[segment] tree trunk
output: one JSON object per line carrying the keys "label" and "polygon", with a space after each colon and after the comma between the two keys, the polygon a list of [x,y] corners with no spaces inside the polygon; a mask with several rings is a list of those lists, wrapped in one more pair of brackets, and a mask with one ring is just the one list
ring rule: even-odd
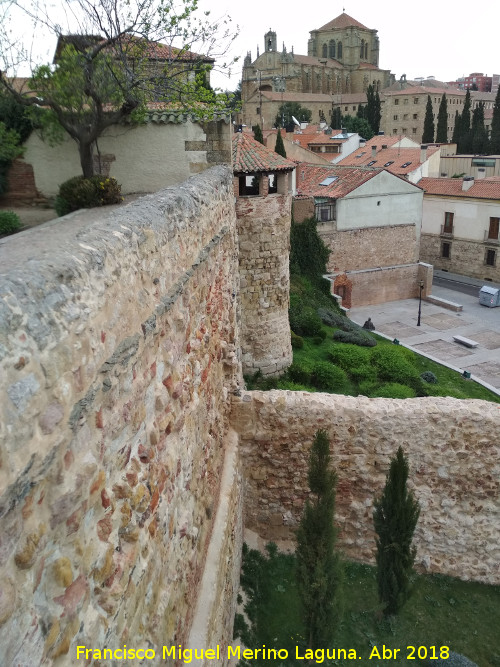
{"label": "tree trunk", "polygon": [[92,145],[93,142],[84,141],[80,140],[79,145],[79,151],[82,173],[85,178],[91,178],[94,174],[93,154]]}

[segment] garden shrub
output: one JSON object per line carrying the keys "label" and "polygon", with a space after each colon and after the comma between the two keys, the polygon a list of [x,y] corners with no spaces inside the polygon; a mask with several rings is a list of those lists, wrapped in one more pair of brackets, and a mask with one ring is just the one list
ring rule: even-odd
{"label": "garden shrub", "polygon": [[344,322],[347,318],[345,316],[328,309],[324,308],[318,308],[317,311],[318,316],[320,317],[323,323],[331,327],[343,327]]}
{"label": "garden shrub", "polygon": [[436,376],[435,375],[435,374],[430,371],[424,371],[420,376],[421,379],[425,382],[431,384],[437,384],[438,381]]}
{"label": "garden shrub", "polygon": [[399,399],[413,398],[417,395],[413,389],[403,384],[395,383],[388,383],[381,385],[370,394],[371,397],[381,397]]}
{"label": "garden shrub", "polygon": [[12,234],[20,230],[22,225],[20,219],[18,215],[12,211],[0,211],[0,234],[5,235]]}
{"label": "garden shrub", "polygon": [[352,367],[358,367],[369,363],[370,357],[370,352],[368,349],[352,344],[341,343],[336,345],[331,346],[328,351],[328,357],[330,361],[350,373]]}
{"label": "garden shrub", "polygon": [[290,328],[299,336],[308,336],[312,337],[320,334],[322,330],[322,323],[320,318],[312,308],[304,307],[302,303],[299,303],[296,307],[290,308],[289,313]]}
{"label": "garden shrub", "polygon": [[100,175],[96,175],[86,179],[82,176],[76,176],[66,181],[60,185],[59,192],[55,202],[55,209],[59,216],[63,215],[82,208],[91,208],[118,203],[122,201],[121,192],[121,186],[117,183],[116,179]]}
{"label": "garden shrub", "polygon": [[361,331],[344,331],[339,329],[334,332],[333,337],[334,340],[345,343],[351,343],[355,345],[369,347],[373,347],[377,345],[377,340],[368,334]]}
{"label": "garden shrub", "polygon": [[378,374],[381,379],[389,382],[407,385],[411,383],[415,385],[417,378],[419,381],[419,375],[417,369],[408,362],[399,347],[380,346],[375,350],[373,350],[371,357],[372,362],[378,370]]}
{"label": "garden shrub", "polygon": [[365,396],[370,397],[376,389],[378,387],[378,383],[375,381],[369,380],[359,382],[359,394]]}
{"label": "garden shrub", "polygon": [[302,362],[293,362],[287,371],[287,378],[291,380],[292,382],[306,385],[310,383],[311,375],[311,367],[309,364]]}
{"label": "garden shrub", "polygon": [[277,385],[277,389],[285,390],[300,391],[306,391],[311,392],[312,390],[311,388],[299,383],[294,382],[286,380],[280,380]]}
{"label": "garden shrub", "polygon": [[313,344],[317,345],[321,345],[325,339],[318,335],[317,335],[312,338],[312,340]]}
{"label": "garden shrub", "polygon": [[293,349],[302,349],[304,345],[304,341],[302,337],[297,335],[292,331],[291,332],[291,344]]}
{"label": "garden shrub", "polygon": [[367,382],[371,383],[375,385],[377,378],[377,373],[376,369],[372,366],[365,364],[351,369],[347,369],[348,374],[353,381],[359,384],[363,382]]}
{"label": "garden shrub", "polygon": [[348,383],[347,375],[344,370],[326,361],[321,361],[315,363],[312,369],[311,378],[311,382],[313,386],[321,390],[328,391],[342,391]]}

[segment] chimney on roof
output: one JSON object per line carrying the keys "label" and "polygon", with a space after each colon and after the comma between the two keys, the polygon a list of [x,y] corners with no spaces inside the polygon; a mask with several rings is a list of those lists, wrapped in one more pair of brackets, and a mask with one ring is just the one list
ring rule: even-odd
{"label": "chimney on roof", "polygon": [[341,134],[345,135],[346,133],[347,135],[347,129],[343,127],[341,129]]}
{"label": "chimney on roof", "polygon": [[486,174],[486,169],[484,168],[478,168],[477,172],[477,179],[484,179]]}
{"label": "chimney on roof", "polygon": [[474,177],[472,176],[465,176],[463,179],[462,186],[462,190],[465,192],[469,190],[474,184]]}
{"label": "chimney on roof", "polygon": [[427,159],[427,146],[425,145],[421,145],[420,162],[420,163],[424,163]]}
{"label": "chimney on roof", "polygon": [[372,145],[371,150],[372,154],[371,155],[372,158],[374,158],[376,157],[376,153],[377,149],[376,150],[376,145]]}

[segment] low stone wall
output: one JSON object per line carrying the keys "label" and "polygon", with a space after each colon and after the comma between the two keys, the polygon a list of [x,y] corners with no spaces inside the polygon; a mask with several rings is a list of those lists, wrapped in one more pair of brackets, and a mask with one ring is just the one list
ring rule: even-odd
{"label": "low stone wall", "polygon": [[245,525],[267,539],[291,538],[301,515],[307,492],[308,452],[316,431],[325,428],[330,438],[333,462],[338,474],[336,521],[340,529],[340,544],[347,557],[364,562],[374,562],[375,543],[372,519],[373,499],[382,492],[390,460],[401,444],[408,456],[410,467],[410,485],[421,505],[421,515],[416,531],[417,563],[426,570],[496,584],[500,583],[500,547],[498,536],[500,521],[500,447],[498,441],[500,410],[496,404],[476,400],[464,401],[451,398],[428,398],[396,400],[284,391],[259,392],[254,391],[233,398],[232,424],[239,434],[245,481]]}
{"label": "low stone wall", "polygon": [[[147,664],[160,664],[162,646],[187,641],[217,510],[228,427],[229,394],[241,381],[237,304],[238,275],[235,215],[231,172],[219,166],[176,187],[142,199],[107,215],[104,210],[64,219],[3,240],[0,285],[0,371],[2,378],[0,433],[0,664],[4,665],[76,665],[76,647],[156,650],[156,659]],[[234,547],[223,555],[218,581],[233,582],[239,561],[237,527]],[[212,634],[221,640],[229,636],[233,619],[228,611],[211,624]],[[223,585],[216,604],[227,611],[234,603],[234,584]],[[239,501],[233,490],[228,511],[228,529],[238,526]]]}
{"label": "low stone wall", "polygon": [[340,283],[349,285],[348,292],[348,301],[342,304],[348,308],[364,306],[411,298],[419,298],[419,283],[421,279],[424,283],[422,294],[423,299],[432,292],[433,266],[426,264],[420,263],[402,266],[396,266],[377,268],[355,271],[350,271],[340,276],[345,278],[339,281],[339,276],[328,276],[334,286]]}

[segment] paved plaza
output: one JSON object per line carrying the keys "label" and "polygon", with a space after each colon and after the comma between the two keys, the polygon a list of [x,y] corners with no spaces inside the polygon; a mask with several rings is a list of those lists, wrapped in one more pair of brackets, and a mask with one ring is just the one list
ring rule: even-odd
{"label": "paved plaza", "polygon": [[[391,338],[396,338],[417,351],[460,370],[467,370],[475,377],[500,390],[500,307],[490,308],[479,305],[478,296],[473,296],[443,287],[433,286],[432,295],[462,305],[464,309],[460,312],[454,312],[437,305],[422,301],[421,327],[417,327],[418,313],[418,298],[350,309],[350,318],[355,322],[362,325],[370,316],[377,331]],[[475,341],[480,344],[475,348],[468,348],[454,341],[453,335],[459,335]]]}

